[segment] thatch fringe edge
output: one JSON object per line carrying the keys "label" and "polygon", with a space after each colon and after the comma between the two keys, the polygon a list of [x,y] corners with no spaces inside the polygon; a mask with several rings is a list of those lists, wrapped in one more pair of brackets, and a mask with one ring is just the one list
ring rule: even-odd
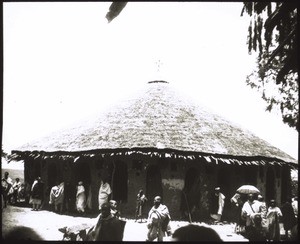
{"label": "thatch fringe edge", "polygon": [[294,168],[298,168],[298,164],[294,162],[286,162],[280,159],[274,158],[270,158],[259,156],[251,156],[253,157],[246,156],[226,155],[191,152],[168,149],[146,148],[127,149],[121,148],[123,149],[102,149],[80,152],[69,152],[59,151],[55,152],[35,151],[13,151],[9,158],[9,162],[12,161],[18,161],[30,158],[35,159],[33,160],[39,159],[44,160],[48,158],[55,158],[64,160],[69,159],[76,163],[79,158],[93,158],[91,157],[103,158],[115,156],[120,156],[141,155],[160,158],[164,158],[183,159],[184,161],[193,160],[200,160],[200,162],[205,162],[209,164],[213,164],[218,165],[218,164],[237,165],[249,165],[264,166],[268,164],[271,165],[280,165],[278,166],[288,165]]}

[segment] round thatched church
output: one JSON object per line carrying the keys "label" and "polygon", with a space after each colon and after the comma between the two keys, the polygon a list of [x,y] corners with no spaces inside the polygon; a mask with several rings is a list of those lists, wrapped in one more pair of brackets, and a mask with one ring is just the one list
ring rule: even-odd
{"label": "round thatched church", "polygon": [[[98,206],[98,192],[101,178],[108,177],[113,191],[112,198],[119,202],[121,213],[126,217],[134,217],[136,196],[141,187],[149,198],[148,211],[155,195],[161,195],[164,203],[168,206],[173,219],[179,219],[183,210],[188,206],[194,221],[204,220],[209,216],[210,194],[216,186],[221,186],[221,191],[226,197],[225,207],[223,215],[224,219],[230,219],[230,199],[240,185],[249,184],[257,186],[265,197],[267,201],[274,197],[279,204],[291,193],[290,169],[297,166],[297,162],[293,158],[247,131],[242,129],[217,115],[213,114],[183,98],[174,91],[169,83],[164,81],[153,81],[146,84],[145,91],[137,97],[123,103],[108,112],[101,115],[93,121],[77,126],[23,146],[11,152],[15,160],[24,160],[25,176],[25,181],[31,184],[36,176],[40,175],[45,183],[45,198],[48,198],[49,189],[58,182],[69,181],[75,187],[79,180],[83,181],[91,202],[90,207],[97,212]],[[186,193],[185,198],[182,191]]]}

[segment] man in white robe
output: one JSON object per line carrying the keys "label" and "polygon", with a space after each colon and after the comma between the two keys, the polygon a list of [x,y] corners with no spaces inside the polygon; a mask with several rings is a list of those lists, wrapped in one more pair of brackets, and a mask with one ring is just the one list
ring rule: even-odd
{"label": "man in white robe", "polygon": [[108,182],[106,180],[102,180],[100,185],[98,197],[99,209],[100,211],[101,209],[101,207],[103,203],[107,203],[109,202],[112,191],[110,186]]}

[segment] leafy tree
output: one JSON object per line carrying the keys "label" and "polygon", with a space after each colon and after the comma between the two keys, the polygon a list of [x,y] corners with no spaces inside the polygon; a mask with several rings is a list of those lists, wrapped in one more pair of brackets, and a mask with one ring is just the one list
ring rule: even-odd
{"label": "leafy tree", "polygon": [[247,42],[249,54],[253,51],[258,52],[257,65],[257,69],[247,76],[246,82],[250,87],[255,88],[262,93],[262,97],[267,103],[266,111],[270,111],[275,108],[280,108],[282,116],[283,122],[299,131],[298,118],[298,107],[299,103],[298,98],[298,89],[299,85],[298,80],[297,49],[297,6],[297,2],[245,2],[241,15],[245,12],[251,17]]}
{"label": "leafy tree", "polygon": [[2,148],[1,151],[2,152],[1,155],[3,157],[6,159],[8,158],[8,153],[6,153]]}

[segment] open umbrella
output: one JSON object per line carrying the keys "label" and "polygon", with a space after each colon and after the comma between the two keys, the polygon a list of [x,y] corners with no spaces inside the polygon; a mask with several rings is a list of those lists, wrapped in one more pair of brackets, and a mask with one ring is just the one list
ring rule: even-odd
{"label": "open umbrella", "polygon": [[259,194],[260,192],[255,186],[251,185],[243,185],[236,190],[237,193],[248,194],[252,193],[253,194]]}

